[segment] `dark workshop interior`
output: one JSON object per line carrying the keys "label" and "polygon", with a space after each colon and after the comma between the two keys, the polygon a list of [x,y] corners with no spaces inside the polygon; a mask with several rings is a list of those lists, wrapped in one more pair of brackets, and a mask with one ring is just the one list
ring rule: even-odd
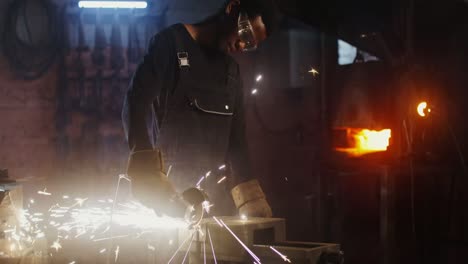
{"label": "dark workshop interior", "polygon": [[[134,73],[138,71],[153,37],[173,25],[198,23],[226,0],[81,1],[71,0],[1,0],[0,5],[0,263],[193,263],[315,263],[319,264],[468,263],[468,122],[464,119],[468,114],[468,0],[306,0],[268,0],[262,17],[270,35],[253,51],[233,53],[232,57],[239,64],[247,153],[251,174],[258,182],[273,213],[272,217],[253,217],[233,210],[232,214],[217,214],[217,201],[208,199],[211,191],[225,194],[232,205],[230,176],[225,164],[206,169],[198,182],[191,179],[193,190],[205,195],[200,204],[190,204],[181,219],[161,214],[140,203],[132,194],[132,176],[126,173],[131,153],[122,121],[122,109]],[[195,58],[178,56],[180,70],[196,68]],[[179,193],[186,189],[174,179],[175,188]],[[185,132],[197,134],[187,125]],[[170,165],[167,177],[171,182]]]}

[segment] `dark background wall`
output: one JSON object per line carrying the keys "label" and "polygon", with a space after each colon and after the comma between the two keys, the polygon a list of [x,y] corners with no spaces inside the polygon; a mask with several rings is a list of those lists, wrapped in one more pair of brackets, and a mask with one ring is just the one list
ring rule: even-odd
{"label": "dark background wall", "polygon": [[[55,147],[57,133],[55,128],[56,106],[57,68],[54,64],[46,74],[39,79],[31,81],[25,81],[15,75],[5,57],[5,53],[1,53],[0,58],[0,118],[1,122],[0,137],[0,160],[1,166],[10,169],[10,175],[16,179],[33,181],[37,181],[54,174],[57,163]],[[0,27],[3,31],[7,14],[9,1],[1,1],[0,6],[1,14]]]}

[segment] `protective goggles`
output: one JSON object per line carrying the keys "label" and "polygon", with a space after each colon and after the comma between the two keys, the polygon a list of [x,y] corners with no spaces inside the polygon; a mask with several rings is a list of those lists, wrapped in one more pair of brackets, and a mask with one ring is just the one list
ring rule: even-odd
{"label": "protective goggles", "polygon": [[238,20],[238,35],[240,40],[243,45],[242,51],[246,52],[247,51],[252,51],[256,50],[257,46],[257,40],[256,40],[254,31],[247,14],[244,12],[240,12]]}

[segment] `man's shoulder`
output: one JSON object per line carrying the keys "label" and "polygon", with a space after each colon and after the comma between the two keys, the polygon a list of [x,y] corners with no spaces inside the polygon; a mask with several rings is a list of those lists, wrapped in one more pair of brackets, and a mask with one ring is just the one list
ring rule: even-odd
{"label": "man's shoulder", "polygon": [[176,24],[165,28],[161,30],[152,37],[150,41],[150,46],[156,45],[161,46],[172,46],[174,42],[174,40],[173,36],[178,30],[178,25]]}

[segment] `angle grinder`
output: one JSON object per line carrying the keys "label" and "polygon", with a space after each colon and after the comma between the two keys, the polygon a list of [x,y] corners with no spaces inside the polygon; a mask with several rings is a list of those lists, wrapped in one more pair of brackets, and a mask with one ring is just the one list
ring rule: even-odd
{"label": "angle grinder", "polygon": [[197,188],[189,188],[182,193],[181,196],[183,200],[187,205],[184,218],[189,224],[189,229],[199,225],[204,216],[204,213],[207,209],[209,204],[208,200],[208,196],[204,190]]}

